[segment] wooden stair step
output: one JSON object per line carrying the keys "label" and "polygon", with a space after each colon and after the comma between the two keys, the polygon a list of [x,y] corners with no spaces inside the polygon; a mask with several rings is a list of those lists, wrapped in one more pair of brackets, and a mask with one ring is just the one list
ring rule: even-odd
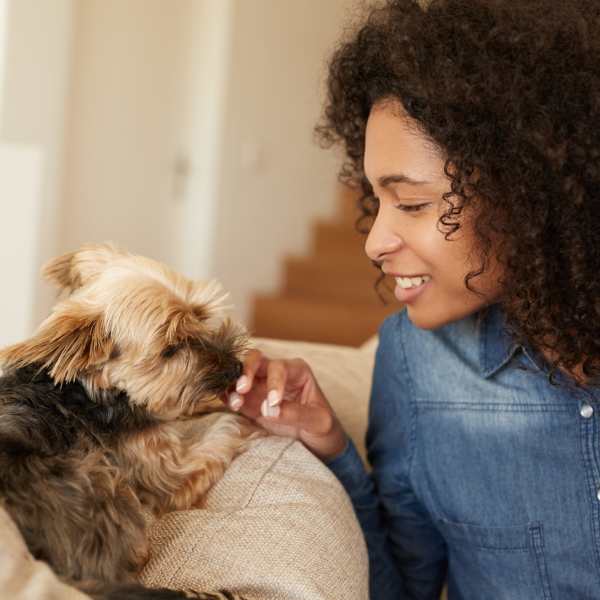
{"label": "wooden stair step", "polygon": [[387,306],[378,306],[350,301],[343,303],[289,296],[259,295],[255,297],[253,316],[250,329],[252,335],[280,339],[299,340],[359,346],[378,331],[379,326],[387,315],[400,310],[403,306],[396,302]]}
{"label": "wooden stair step", "polygon": [[305,265],[309,265],[315,270],[321,272],[335,273],[338,272],[350,276],[354,276],[358,278],[374,280],[381,273],[365,255],[358,260],[354,256],[336,255],[322,255],[312,254],[307,256],[289,255],[285,258],[284,264],[284,268],[300,264]]}
{"label": "wooden stair step", "polygon": [[[374,286],[380,274],[376,268],[366,261],[360,263],[340,260],[336,261],[330,258],[322,259],[316,256],[307,258],[291,256],[285,260],[285,271],[283,289],[283,294],[288,296],[311,297],[318,299],[325,299],[337,300],[342,303],[349,301],[363,303],[378,307],[381,303]],[[385,299],[392,299],[388,294]]]}
{"label": "wooden stair step", "polygon": [[284,285],[280,295],[256,295],[249,329],[253,335],[282,339],[311,341],[325,343],[359,345],[375,334],[386,316],[403,308],[388,290],[393,288],[392,282],[382,282],[378,289],[389,304],[384,305],[374,288],[378,273],[364,253],[366,235],[356,231],[356,222],[361,215],[357,201],[362,191],[339,184],[338,193],[338,216],[335,222],[317,222],[313,223],[311,255],[304,257],[288,257],[284,264]]}
{"label": "wooden stair step", "polygon": [[314,232],[313,243],[314,253],[319,256],[338,255],[342,255],[360,257],[365,257],[364,248],[366,239],[366,235],[358,233],[350,224],[344,224],[324,222],[316,222],[313,231]]}

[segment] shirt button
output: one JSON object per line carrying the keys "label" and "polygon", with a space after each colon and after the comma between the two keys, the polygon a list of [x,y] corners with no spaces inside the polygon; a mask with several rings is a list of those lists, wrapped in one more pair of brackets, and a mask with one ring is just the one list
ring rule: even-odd
{"label": "shirt button", "polygon": [[594,411],[593,407],[588,404],[584,404],[581,408],[580,411],[580,415],[585,418],[589,418],[593,415]]}
{"label": "shirt button", "polygon": [[600,499],[600,488],[597,492],[597,497],[599,501]]}

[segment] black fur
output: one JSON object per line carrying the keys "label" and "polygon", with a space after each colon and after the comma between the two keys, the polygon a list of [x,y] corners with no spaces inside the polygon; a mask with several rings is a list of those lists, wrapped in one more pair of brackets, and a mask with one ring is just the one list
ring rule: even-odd
{"label": "black fur", "polygon": [[[111,457],[110,449],[118,437],[157,426],[160,422],[141,407],[132,406],[124,392],[104,392],[92,400],[79,381],[56,386],[48,373],[37,365],[7,371],[0,379],[0,502],[13,517],[33,555],[55,567],[71,563],[72,548],[56,548],[57,531],[53,531],[52,511],[64,510],[89,514],[93,521],[95,512],[101,509],[101,504],[78,492],[78,486],[69,487],[66,482],[77,481],[77,465],[80,459],[96,447],[104,449],[107,459]],[[182,592],[165,589],[150,589],[138,584],[91,581],[85,582],[78,580],[86,574],[58,568],[58,574],[67,575],[66,580],[97,600],[178,600],[186,598],[201,600],[240,598],[228,592],[213,594]],[[144,528],[136,500],[118,494],[115,509],[132,524],[135,520],[141,532]],[[44,501],[44,492],[53,489],[52,497],[62,499],[59,503],[49,506]],[[119,552],[117,548],[104,548],[99,546],[97,552]]]}
{"label": "black fur", "polygon": [[[101,403],[92,401],[80,383],[71,383],[57,386],[46,372],[35,365],[10,371],[0,378],[0,502],[14,519],[34,557],[47,562],[62,576],[85,578],[92,574],[77,570],[77,545],[69,547],[66,543],[77,544],[91,524],[98,526],[105,522],[103,498],[96,495],[106,479],[104,473],[114,462],[110,442],[127,431],[154,426],[154,421],[142,410],[132,409],[125,395],[118,393],[104,395]],[[122,479],[115,482],[114,509],[131,524],[132,529],[139,532],[139,543],[143,542],[144,521],[139,512],[139,500],[129,492],[127,482]],[[122,571],[134,572],[128,550],[121,548],[110,551],[119,553],[117,563]],[[80,469],[81,462],[97,448],[102,448],[102,464],[90,462],[87,469]],[[92,537],[87,547],[88,552],[103,553],[102,541]],[[60,524],[70,523],[77,529],[61,530]]]}
{"label": "black fur", "polygon": [[91,401],[84,387],[78,382],[56,386],[48,373],[36,366],[30,366],[11,371],[0,379],[0,457],[8,455],[12,459],[28,455],[51,456],[65,453],[85,437],[91,442],[101,445],[112,443],[117,436],[133,431],[139,431],[157,424],[156,420],[142,408],[131,406],[124,392],[107,392],[102,395],[101,402]]}

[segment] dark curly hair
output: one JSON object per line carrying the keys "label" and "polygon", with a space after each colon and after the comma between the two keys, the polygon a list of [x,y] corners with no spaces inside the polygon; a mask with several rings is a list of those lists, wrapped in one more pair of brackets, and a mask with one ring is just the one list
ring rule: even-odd
{"label": "dark curly hair", "polygon": [[462,210],[473,211],[480,269],[465,276],[465,284],[485,271],[492,251],[504,269],[502,303],[513,338],[519,343],[560,357],[550,363],[549,383],[559,366],[574,377],[579,364],[589,382],[600,374],[600,1],[587,0],[436,0],[426,3],[413,0],[393,0],[370,8],[368,16],[336,49],[329,64],[326,101],[323,116],[315,131],[323,147],[341,142],[347,156],[338,178],[361,189],[359,229],[366,232],[379,205],[363,172],[366,121],[375,102],[398,99],[423,132],[445,154],[445,173],[451,179],[450,191],[442,196],[448,207],[436,225],[446,238],[459,229]]}

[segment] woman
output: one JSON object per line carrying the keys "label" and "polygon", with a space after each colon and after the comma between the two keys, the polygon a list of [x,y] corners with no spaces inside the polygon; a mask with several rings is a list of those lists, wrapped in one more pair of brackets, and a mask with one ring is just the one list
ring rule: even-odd
{"label": "woman", "polygon": [[325,144],[342,141],[348,159],[341,178],[363,186],[362,210],[370,226],[365,251],[382,271],[396,278],[395,296],[405,307],[382,324],[370,403],[367,449],[372,472],[368,473],[304,361],[282,361],[251,352],[230,405],[274,432],[297,437],[338,476],[351,498],[368,543],[372,599],[438,598],[447,577],[450,600],[554,598],[574,600],[600,596],[600,330],[600,4],[586,0],[433,0],[426,7],[412,0],[394,0],[372,9],[364,24],[339,46],[330,63],[326,115],[317,130]]}

